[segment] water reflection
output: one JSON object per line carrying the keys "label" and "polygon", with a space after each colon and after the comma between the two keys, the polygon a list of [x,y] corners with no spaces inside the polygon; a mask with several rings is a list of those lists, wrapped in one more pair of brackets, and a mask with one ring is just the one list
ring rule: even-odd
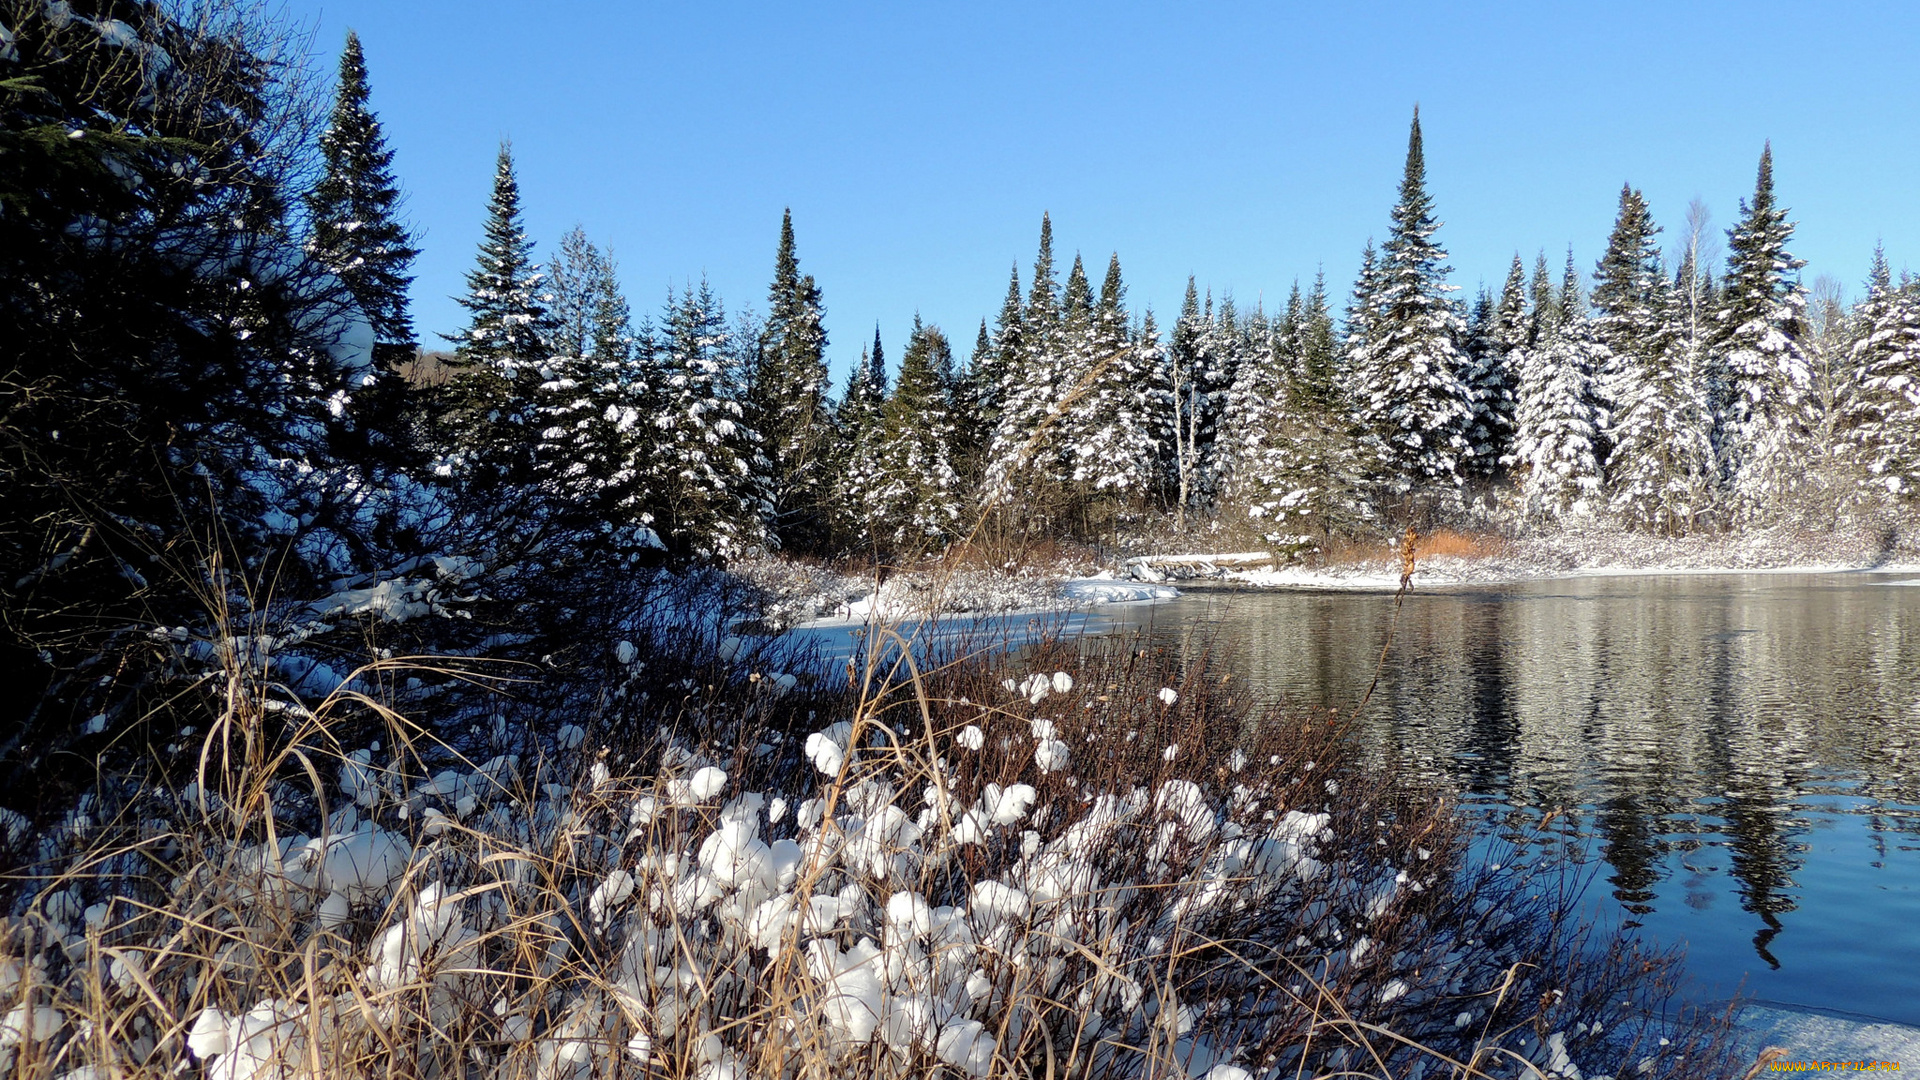
{"label": "water reflection", "polygon": [[[1885,575],[1608,577],[1409,596],[1362,730],[1370,753],[1428,772],[1498,808],[1567,809],[1606,866],[1604,875],[1624,919],[1663,937],[1688,939],[1695,971],[1767,996],[1920,1022],[1920,976],[1909,970],[1920,949],[1913,907],[1920,880],[1920,769],[1913,752],[1920,725],[1920,588],[1891,586]],[[1183,647],[1224,649],[1255,686],[1290,702],[1351,706],[1374,675],[1393,602],[1385,595],[1208,593],[1154,608],[1152,632]],[[1865,961],[1841,975],[1818,970],[1840,957]]]}

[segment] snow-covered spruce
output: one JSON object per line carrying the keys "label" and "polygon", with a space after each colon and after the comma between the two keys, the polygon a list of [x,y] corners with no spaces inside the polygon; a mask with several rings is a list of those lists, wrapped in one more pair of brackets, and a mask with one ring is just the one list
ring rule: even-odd
{"label": "snow-covered spruce", "polygon": [[1048,656],[1062,666],[975,672],[935,691],[934,731],[883,699],[803,737],[762,730],[737,752],[658,743],[639,774],[613,777],[598,746],[555,738],[538,754],[410,774],[392,752],[368,745],[325,771],[328,817],[278,780],[138,800],[122,818],[138,831],[111,835],[77,815],[57,847],[75,871],[17,904],[9,929],[7,1050],[22,1077],[92,1067],[158,1075],[187,1060],[220,1079],[461,1071],[468,1076],[1013,1076],[1055,1064],[1097,1076],[1278,1077],[1352,1067],[1364,1075],[1445,1076],[1438,1058],[1357,1027],[1373,1023],[1499,1076],[1710,1075],[1676,1031],[1647,1028],[1619,965],[1545,938],[1528,882],[1467,872],[1439,807],[1370,782],[1320,726],[1275,716],[1239,748],[1211,750],[1198,725],[1226,720],[1218,676]]}

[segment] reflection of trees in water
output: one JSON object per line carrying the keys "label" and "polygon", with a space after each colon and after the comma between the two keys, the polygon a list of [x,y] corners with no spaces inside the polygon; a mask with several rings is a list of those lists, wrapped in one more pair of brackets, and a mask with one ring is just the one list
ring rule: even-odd
{"label": "reflection of trees in water", "polygon": [[[1504,590],[1410,595],[1365,732],[1377,753],[1439,776],[1467,790],[1541,808],[1588,806],[1617,897],[1634,912],[1649,908],[1675,862],[1688,867],[1688,903],[1704,906],[1706,873],[1731,873],[1744,907],[1759,917],[1761,955],[1793,906],[1808,824],[1797,812],[1814,796],[1859,800],[1876,834],[1920,835],[1920,590],[1845,585],[1830,589],[1784,579],[1640,578],[1545,583]],[[1264,594],[1206,606],[1222,647],[1241,657],[1254,684],[1305,705],[1351,704],[1371,677],[1393,604],[1384,595]],[[1732,864],[1688,851],[1703,846],[1728,850]]]}

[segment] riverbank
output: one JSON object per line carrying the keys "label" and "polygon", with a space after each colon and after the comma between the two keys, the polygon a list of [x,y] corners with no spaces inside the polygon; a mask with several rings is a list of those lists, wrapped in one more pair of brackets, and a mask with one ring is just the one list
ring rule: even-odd
{"label": "riverbank", "polygon": [[[1823,532],[1779,528],[1738,533],[1665,538],[1607,529],[1571,530],[1517,538],[1441,536],[1440,550],[1429,553],[1416,544],[1415,588],[1498,584],[1558,578],[1643,574],[1883,572],[1920,574],[1920,536],[1911,531],[1845,531]],[[1402,567],[1398,552],[1387,551],[1373,557],[1320,566],[1300,565],[1218,569],[1208,579],[1237,585],[1268,588],[1386,590],[1398,589]]]}

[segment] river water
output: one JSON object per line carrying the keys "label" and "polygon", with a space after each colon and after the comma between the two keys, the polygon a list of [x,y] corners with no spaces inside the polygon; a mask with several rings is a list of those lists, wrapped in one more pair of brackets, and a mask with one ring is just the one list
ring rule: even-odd
{"label": "river water", "polygon": [[[1602,576],[1411,593],[1404,602],[1375,694],[1357,729],[1372,753],[1393,758],[1462,792],[1489,852],[1515,836],[1541,835],[1514,825],[1559,810],[1549,837],[1507,858],[1575,857],[1596,873],[1588,893],[1595,914],[1686,949],[1695,997],[1713,1001],[1733,994],[1920,1025],[1920,582],[1905,574]],[[1374,675],[1394,609],[1391,595],[1317,592],[1206,592],[1132,610],[1117,620],[1181,648],[1220,651],[1258,689],[1286,703],[1347,708],[1356,703]]]}

